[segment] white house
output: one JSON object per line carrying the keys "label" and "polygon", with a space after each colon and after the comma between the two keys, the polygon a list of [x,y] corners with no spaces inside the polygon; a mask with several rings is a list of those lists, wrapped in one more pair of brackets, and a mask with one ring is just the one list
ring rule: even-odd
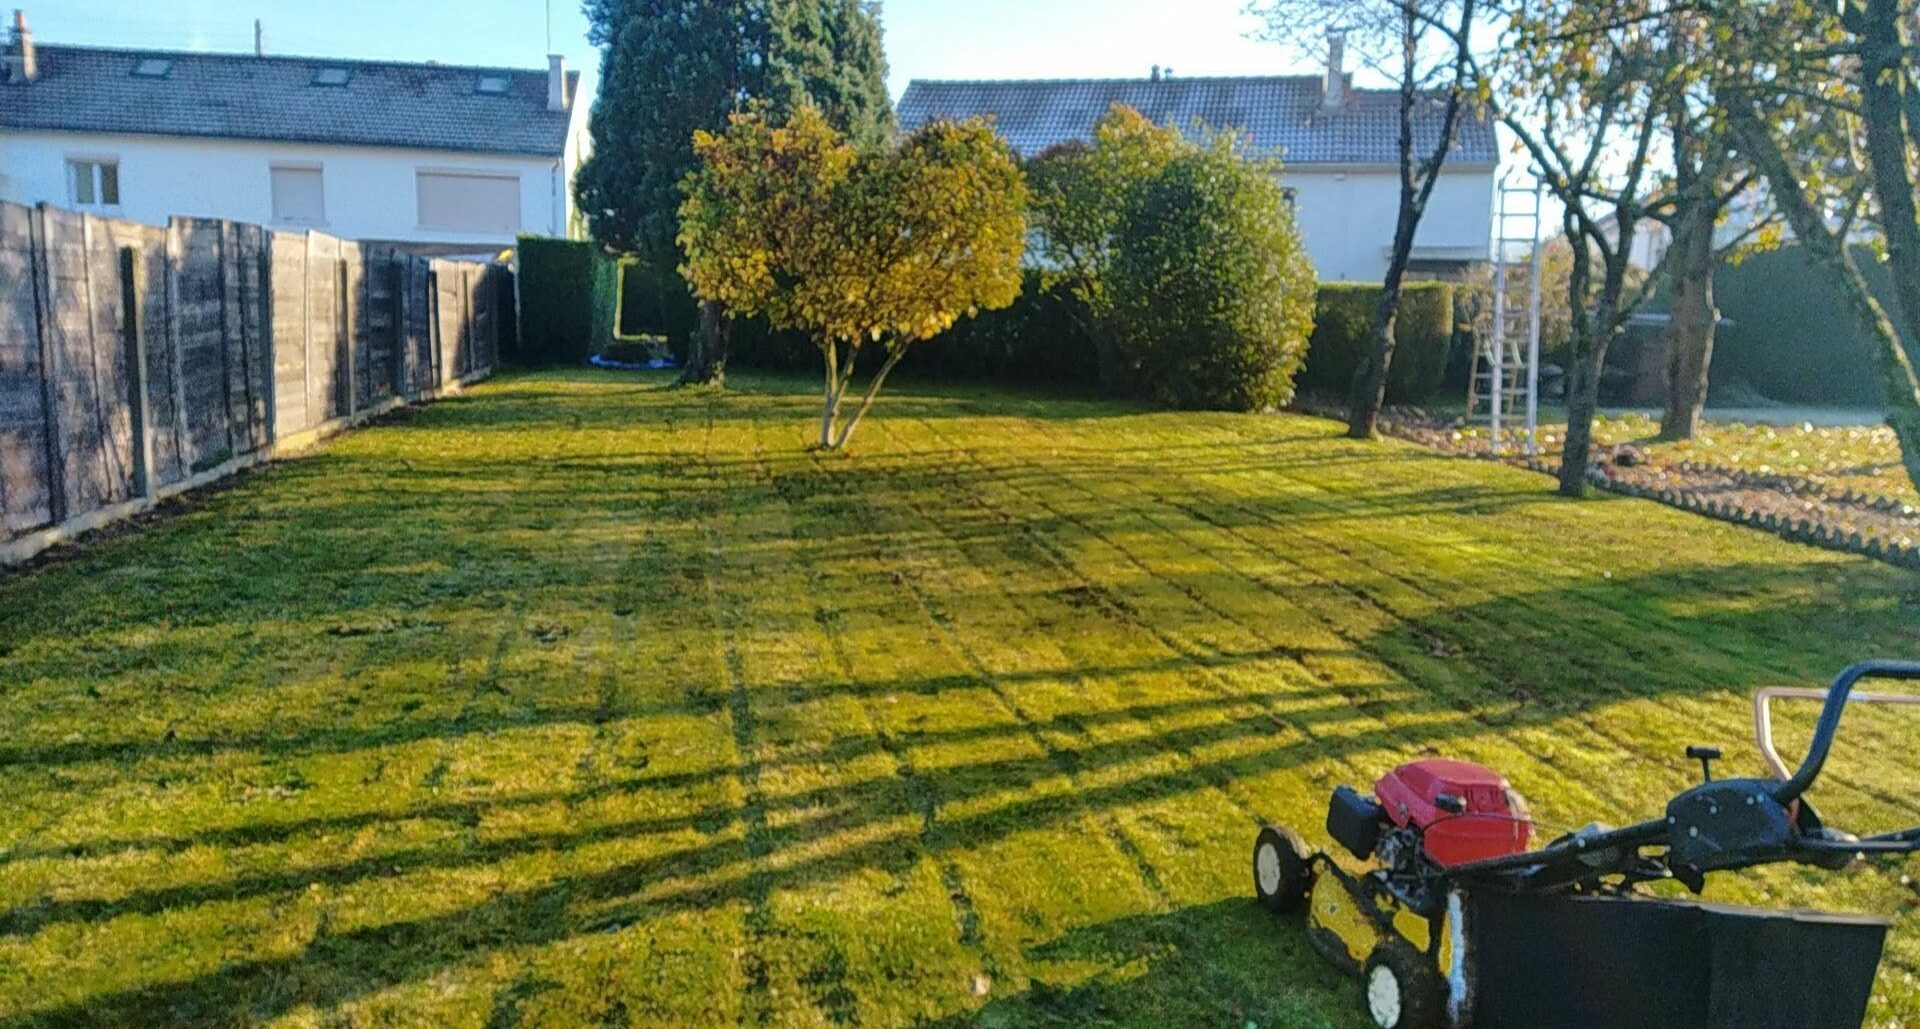
{"label": "white house", "polygon": [[[1196,124],[1245,133],[1251,149],[1281,158],[1306,246],[1322,281],[1379,281],[1384,274],[1398,214],[1398,92],[1353,89],[1335,46],[1326,75],[1258,77],[1154,77],[1141,79],[910,82],[898,106],[899,121],[908,130],[932,120],[984,115],[1023,156],[1031,157],[1065,141],[1091,139],[1096,122],[1116,103],[1125,104],[1160,123],[1184,130]],[[1497,148],[1493,127],[1483,118],[1468,115],[1462,123],[1415,240],[1412,269],[1415,275],[1448,277],[1489,258]],[[1441,101],[1423,95],[1416,116],[1416,146],[1430,150],[1437,135]]]}
{"label": "white house", "polygon": [[211,216],[289,229],[315,228],[343,238],[404,244],[415,250],[444,254],[490,252],[511,244],[520,231],[565,237],[574,223],[570,182],[583,153],[586,113],[574,101],[579,79],[556,54],[545,71],[276,56],[145,51],[36,44],[18,13],[0,82],[0,198],[28,204],[43,202],[161,225],[171,215]]}

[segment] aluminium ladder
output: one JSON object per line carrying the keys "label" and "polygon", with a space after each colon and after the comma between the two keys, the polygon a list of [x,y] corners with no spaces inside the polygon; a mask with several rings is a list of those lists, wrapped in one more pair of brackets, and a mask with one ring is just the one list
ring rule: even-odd
{"label": "aluminium ladder", "polygon": [[1489,426],[1491,443],[1497,451],[1516,436],[1530,456],[1537,452],[1538,394],[1542,258],[1544,249],[1540,235],[1543,192],[1539,182],[1519,183],[1510,174],[1502,178],[1497,189],[1492,260],[1493,283],[1491,331],[1476,341],[1468,402],[1468,421]]}

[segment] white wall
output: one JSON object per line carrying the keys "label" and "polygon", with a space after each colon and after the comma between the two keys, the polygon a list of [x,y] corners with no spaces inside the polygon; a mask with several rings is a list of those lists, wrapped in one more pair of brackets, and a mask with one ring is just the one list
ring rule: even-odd
{"label": "white wall", "polygon": [[[1378,282],[1384,277],[1397,220],[1398,174],[1390,170],[1351,170],[1307,165],[1285,168],[1281,182],[1295,191],[1296,220],[1321,281]],[[1494,171],[1489,167],[1443,171],[1415,237],[1413,260],[1486,261],[1490,252]]]}
{"label": "white wall", "polygon": [[[420,227],[415,173],[417,169],[475,171],[519,177],[519,231],[565,236],[571,168],[562,159],[469,154],[456,152],[97,134],[15,132],[0,133],[0,198],[28,204],[44,201],[63,207],[74,207],[65,167],[70,158],[112,158],[119,163],[120,206],[89,210],[151,224],[164,224],[170,215],[219,217],[290,229],[316,228],[342,238],[476,245],[487,249],[513,244],[513,232],[471,233],[439,231]],[[273,221],[269,168],[278,162],[318,165],[324,174],[325,222],[317,226]]]}

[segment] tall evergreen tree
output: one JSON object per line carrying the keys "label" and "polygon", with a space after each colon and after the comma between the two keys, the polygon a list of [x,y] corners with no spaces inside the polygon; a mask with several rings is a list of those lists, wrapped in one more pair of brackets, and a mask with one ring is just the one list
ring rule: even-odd
{"label": "tall evergreen tree", "polygon": [[[676,235],[681,183],[697,164],[692,145],[695,130],[723,131],[730,113],[761,105],[777,120],[809,100],[824,111],[832,125],[863,145],[880,143],[893,126],[885,84],[878,6],[857,0],[585,0],[591,41],[603,48],[601,79],[590,122],[593,151],[577,172],[574,193],[595,241],[641,258],[653,270],[650,280],[668,285],[662,306],[692,303],[671,273],[681,261]],[[723,383],[729,326],[723,309],[704,303],[681,381]]]}
{"label": "tall evergreen tree", "polygon": [[586,0],[590,41],[603,48],[599,87],[589,121],[593,150],[577,171],[574,193],[594,239],[606,246],[653,261],[678,261],[674,242],[680,182],[696,165],[691,143],[695,131],[720,129],[744,98],[764,91],[764,23],[755,0]]}
{"label": "tall evergreen tree", "polygon": [[803,103],[810,103],[824,114],[831,125],[857,147],[872,147],[884,142],[893,127],[893,115],[885,83],[886,70],[878,5],[867,0],[771,0],[768,13],[767,97],[775,119],[781,121]]}

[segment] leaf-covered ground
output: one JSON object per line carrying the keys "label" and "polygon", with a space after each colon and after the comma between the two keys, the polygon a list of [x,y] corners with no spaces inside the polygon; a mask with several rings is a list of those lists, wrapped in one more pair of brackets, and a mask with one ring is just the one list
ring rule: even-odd
{"label": "leaf-covered ground", "polygon": [[[817,397],[808,380],[748,379],[726,394],[666,390],[660,377],[573,373],[507,377],[202,497],[180,514],[0,584],[0,1024],[859,1024],[1357,1026],[1362,996],[1311,953],[1298,926],[1265,917],[1249,900],[1248,848],[1261,821],[1292,822],[1317,840],[1327,792],[1424,753],[1459,755],[1503,768],[1549,826],[1644,818],[1695,777],[1681,753],[1691,741],[1726,744],[1728,772],[1757,773],[1744,696],[1759,683],[1817,683],[1858,655],[1920,655],[1920,577],[1633,500],[1558,501],[1544,477],[1395,443],[1351,443],[1333,423],[1296,416],[1188,416],[988,391],[898,389],[881,402],[849,457],[806,453]],[[1836,874],[1784,868],[1718,882],[1714,897],[1897,914],[1874,1016],[1889,1025],[1920,1019],[1920,923],[1909,868]],[[1822,791],[1830,818],[1877,828],[1920,821],[1909,724],[1888,713],[1851,722]]]}
{"label": "leaf-covered ground", "polygon": [[[1708,420],[1692,441],[1658,442],[1659,418],[1637,413],[1618,413],[1596,417],[1593,436],[1600,445],[1631,444],[1640,448],[1656,468],[1690,462],[1756,475],[1806,480],[1834,494],[1852,493],[1870,498],[1890,500],[1920,508],[1920,496],[1901,459],[1897,439],[1886,425],[1823,425],[1808,421],[1790,425]],[[1563,413],[1543,414],[1542,434],[1545,452],[1557,455],[1565,430]],[[1485,431],[1472,428],[1461,433],[1467,443],[1485,437]]]}

